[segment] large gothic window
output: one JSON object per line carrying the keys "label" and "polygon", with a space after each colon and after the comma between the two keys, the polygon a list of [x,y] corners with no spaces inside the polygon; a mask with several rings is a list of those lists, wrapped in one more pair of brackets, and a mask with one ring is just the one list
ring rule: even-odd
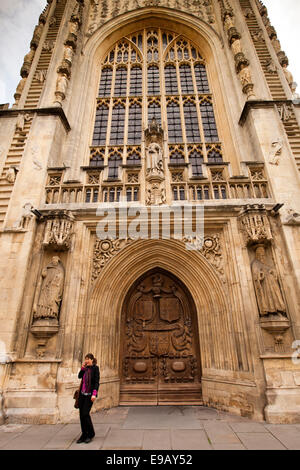
{"label": "large gothic window", "polygon": [[[92,155],[95,155],[95,147],[99,148],[98,153],[105,155],[105,163],[109,168],[109,174],[111,178],[118,174],[117,169],[121,162],[126,165],[137,165],[141,163],[141,144],[143,131],[154,117],[164,129],[169,149],[169,163],[175,165],[189,164],[193,177],[202,177],[202,163],[222,163],[222,155],[214,112],[214,104],[207,77],[205,63],[197,48],[190,41],[175,33],[154,29],[146,29],[120,40],[109,52],[102,64],[100,74],[99,91],[97,99]],[[116,146],[119,157],[116,161],[114,150]]]}

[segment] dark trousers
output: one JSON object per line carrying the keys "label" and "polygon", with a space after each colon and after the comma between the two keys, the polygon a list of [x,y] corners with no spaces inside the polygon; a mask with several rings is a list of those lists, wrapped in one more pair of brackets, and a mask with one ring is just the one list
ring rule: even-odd
{"label": "dark trousers", "polygon": [[90,415],[90,411],[93,404],[92,400],[91,399],[91,395],[87,396],[80,394],[79,401],[79,409],[80,419],[82,434],[82,438],[91,438],[95,436],[95,432],[94,429]]}

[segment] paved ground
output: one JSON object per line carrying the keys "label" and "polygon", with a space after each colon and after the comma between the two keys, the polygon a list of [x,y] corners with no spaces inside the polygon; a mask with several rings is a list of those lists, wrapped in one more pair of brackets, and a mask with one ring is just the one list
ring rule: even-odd
{"label": "paved ground", "polygon": [[9,424],[0,426],[0,450],[64,450],[130,450],[134,449],[143,450],[284,450],[300,450],[300,425],[273,425],[256,422],[212,409],[199,406],[168,406],[164,407],[119,407],[92,414],[92,418],[96,433],[94,440],[89,444],[76,444],[76,440],[80,434],[79,419],[77,423],[50,425],[31,425]]}

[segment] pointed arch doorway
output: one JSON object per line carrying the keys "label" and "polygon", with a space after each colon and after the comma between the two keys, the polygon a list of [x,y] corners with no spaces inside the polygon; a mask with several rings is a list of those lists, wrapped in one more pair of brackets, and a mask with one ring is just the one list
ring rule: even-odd
{"label": "pointed arch doorway", "polygon": [[199,339],[196,310],[192,297],[181,281],[170,273],[159,268],[155,268],[140,277],[129,290],[123,305],[121,320],[120,377],[120,405],[147,405],[202,404]]}

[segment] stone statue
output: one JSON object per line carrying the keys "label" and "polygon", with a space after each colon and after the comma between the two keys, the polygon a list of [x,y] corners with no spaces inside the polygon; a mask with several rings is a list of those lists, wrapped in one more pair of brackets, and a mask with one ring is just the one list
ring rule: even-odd
{"label": "stone statue", "polygon": [[66,93],[68,86],[68,79],[66,75],[67,74],[62,74],[60,75],[59,75],[57,80],[56,87],[55,95],[57,100],[56,102],[61,105],[62,101],[65,99]]}
{"label": "stone statue", "polygon": [[274,268],[269,266],[265,262],[266,258],[265,253],[265,247],[262,245],[258,245],[256,249],[256,257],[252,264],[252,273],[258,305],[260,316],[262,317],[270,315],[277,315],[286,316],[286,310],[285,303],[282,296],[277,274]]}
{"label": "stone statue", "polygon": [[30,222],[33,217],[33,215],[31,211],[34,208],[31,203],[25,203],[23,207],[22,206],[22,211],[20,219],[14,224],[14,229],[17,230],[27,230]]}
{"label": "stone statue", "polygon": [[33,309],[34,319],[49,318],[54,318],[58,319],[59,311],[62,298],[64,283],[64,279],[65,275],[64,268],[60,259],[58,256],[53,256],[51,261],[43,270],[38,284],[37,291],[38,297]]}
{"label": "stone statue", "polygon": [[292,73],[287,69],[287,65],[285,62],[282,67],[283,67],[283,71],[287,81],[290,87],[291,87],[291,86],[294,81]]}
{"label": "stone statue", "polygon": [[155,175],[153,174],[159,175],[163,173],[163,169],[162,150],[159,144],[155,142],[151,142],[147,148],[146,153],[147,151],[147,173]]}
{"label": "stone statue", "polygon": [[281,139],[279,137],[278,139],[273,141],[271,145],[271,149],[269,155],[269,163],[273,165],[278,165],[280,160],[280,157],[282,153],[283,143]]}

